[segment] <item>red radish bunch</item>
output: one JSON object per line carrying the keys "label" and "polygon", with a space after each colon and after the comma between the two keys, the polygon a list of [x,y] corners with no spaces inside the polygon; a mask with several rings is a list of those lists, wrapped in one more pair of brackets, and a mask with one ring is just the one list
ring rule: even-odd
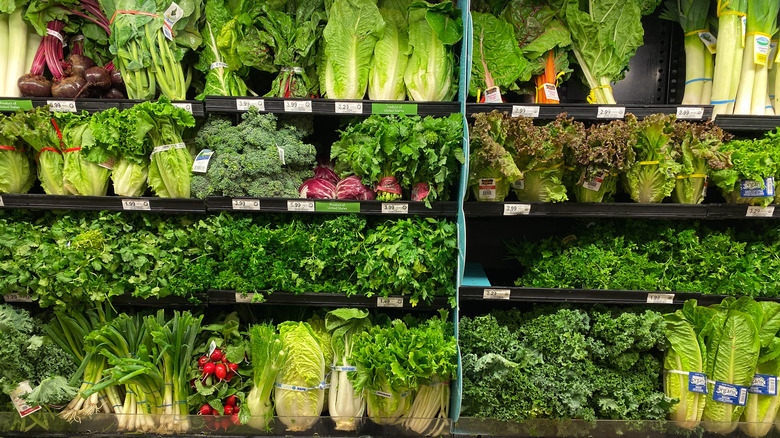
{"label": "red radish bunch", "polygon": [[230,363],[227,359],[226,353],[217,348],[210,354],[200,357],[198,361],[199,368],[202,372],[202,378],[204,385],[209,386],[214,383],[214,377],[217,382],[224,381],[229,382],[237,374],[238,364]]}
{"label": "red radish bunch", "polygon": [[239,418],[240,407],[238,404],[239,400],[234,394],[222,400],[223,409],[222,413],[208,404],[202,405],[198,411],[198,415],[205,416],[206,427],[212,430],[218,430],[222,427],[226,432],[231,424],[237,425],[241,425]]}

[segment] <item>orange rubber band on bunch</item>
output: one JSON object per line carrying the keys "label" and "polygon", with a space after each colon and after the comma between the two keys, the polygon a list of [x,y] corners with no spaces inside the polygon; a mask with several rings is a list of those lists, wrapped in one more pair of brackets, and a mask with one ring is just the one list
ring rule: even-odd
{"label": "orange rubber band on bunch", "polygon": [[[109,21],[109,25],[112,24],[117,14],[143,15],[148,16],[155,18],[162,18],[156,14],[143,11],[118,10],[117,10],[112,16],[111,20]],[[163,24],[170,32],[173,37],[173,31],[171,26],[163,19]]]}

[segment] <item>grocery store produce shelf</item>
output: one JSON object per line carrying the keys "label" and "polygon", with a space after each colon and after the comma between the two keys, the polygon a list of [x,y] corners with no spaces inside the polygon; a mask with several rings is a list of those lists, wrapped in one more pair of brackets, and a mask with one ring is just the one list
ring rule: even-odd
{"label": "grocery store produce shelf", "polygon": [[496,104],[488,103],[466,103],[466,116],[471,117],[477,113],[483,113],[495,110],[508,113],[514,116],[523,116],[536,118],[544,120],[553,120],[560,114],[566,112],[568,116],[581,121],[607,121],[624,118],[624,114],[632,114],[641,119],[650,115],[660,113],[677,115],[679,120],[698,121],[711,119],[713,106],[703,105],[634,105],[630,104],[624,105],[559,104],[543,104],[505,103]]}
{"label": "grocery store produce shelf", "polygon": [[468,217],[523,216],[572,217],[648,218],[653,219],[726,219],[753,218],[780,218],[780,209],[776,209],[774,205],[765,208],[759,207],[752,207],[742,204],[678,204],[672,203],[642,204],[629,202],[621,203],[579,203],[575,202],[553,203],[491,202],[466,202],[464,206],[464,213]]}
{"label": "grocery store produce shelf", "polygon": [[392,114],[444,116],[460,112],[460,102],[425,102],[391,101],[349,100],[317,99],[294,99],[259,97],[234,97],[206,96],[205,101],[206,113],[239,113],[247,111],[251,107],[255,107],[261,112],[295,114],[314,114],[323,115],[354,116],[378,114],[390,115]]}
{"label": "grocery store produce shelf", "polygon": [[[560,303],[564,302],[594,304],[634,304],[681,305],[689,299],[696,299],[700,305],[707,305],[719,303],[728,295],[705,294],[690,292],[645,291],[627,290],[539,288],[494,286],[461,286],[459,290],[460,302],[489,302],[496,304],[502,302],[533,302]],[[775,298],[755,298],[759,300],[780,301],[780,297]]]}
{"label": "grocery store produce shelf", "polygon": [[[25,418],[20,418],[17,412],[0,412],[0,434],[5,437],[40,437],[55,438],[77,437],[106,438],[131,436],[144,438],[153,437],[174,436],[178,438],[201,438],[205,436],[231,438],[258,436],[269,437],[314,436],[325,437],[354,437],[369,436],[377,438],[386,437],[421,436],[405,428],[402,424],[384,425],[376,423],[366,418],[355,420],[355,429],[349,431],[337,430],[333,419],[326,417],[315,419],[313,426],[306,430],[297,432],[289,431],[279,418],[275,417],[266,430],[259,430],[246,425],[236,425],[231,422],[229,417],[218,417],[191,415],[186,418],[176,418],[188,423],[188,430],[175,432],[160,430],[149,431],[119,430],[118,421],[119,414],[95,414],[81,421],[70,423],[51,413],[38,411]],[[450,437],[452,424],[449,419],[433,419],[431,428],[436,430],[435,436]],[[159,416],[151,416],[156,424],[160,423]]]}
{"label": "grocery store produce shelf", "polygon": [[209,211],[276,212],[323,213],[357,213],[371,215],[413,215],[422,216],[453,217],[457,216],[457,202],[431,202],[431,208],[426,207],[424,202],[401,201],[395,202],[340,200],[325,200],[282,198],[241,198],[219,197],[206,197],[206,204]]}
{"label": "grocery store produce shelf", "polygon": [[715,123],[723,129],[727,131],[740,132],[765,132],[780,127],[780,116],[764,116],[742,115],[718,115],[715,119]]}
{"label": "grocery store produce shelf", "polygon": [[206,205],[203,200],[186,198],[165,198],[149,197],[133,198],[114,196],[86,196],[64,195],[26,194],[2,194],[0,198],[0,208],[30,209],[37,210],[79,210],[100,211],[104,210],[117,211],[141,211],[165,213],[206,213]]}
{"label": "grocery store produce shelf", "polygon": [[295,294],[287,292],[276,292],[255,298],[254,294],[241,294],[231,290],[210,290],[208,302],[214,305],[233,305],[237,303],[242,303],[262,305],[286,305],[320,307],[348,307],[416,310],[428,310],[449,308],[448,299],[444,297],[437,297],[429,304],[422,302],[412,305],[407,297],[400,296],[380,297],[368,297],[361,295],[348,296],[344,294],[322,293],[313,293]]}
{"label": "grocery store produce shelf", "polygon": [[[0,97],[0,112],[13,112],[19,110],[28,110],[35,107],[39,107],[49,105],[52,111],[70,112],[78,112],[85,111],[93,113],[112,108],[126,109],[144,101],[140,100],[87,98],[69,99],[46,97],[38,98],[34,97],[18,98],[10,98]],[[202,101],[189,100],[187,101],[177,101],[171,102],[176,106],[184,108],[188,110],[196,117],[203,117],[205,114],[205,107]]]}

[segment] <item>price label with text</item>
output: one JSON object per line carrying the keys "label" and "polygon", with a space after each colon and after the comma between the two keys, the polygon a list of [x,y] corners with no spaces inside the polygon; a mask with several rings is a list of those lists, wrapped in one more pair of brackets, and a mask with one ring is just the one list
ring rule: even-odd
{"label": "price label with text", "polygon": [[236,99],[237,111],[248,111],[251,107],[257,108],[258,111],[265,111],[264,100],[262,99]]}
{"label": "price label with text", "polygon": [[511,291],[507,289],[484,289],[483,294],[483,299],[505,300],[509,300],[511,295]]}
{"label": "price label with text", "polygon": [[693,120],[699,120],[704,118],[704,108],[698,107],[678,107],[676,113],[677,119],[686,120],[684,119]]}
{"label": "price label with text", "polygon": [[378,297],[377,302],[377,307],[382,307],[399,308],[403,307],[403,297]]}
{"label": "price label with text", "polygon": [[50,111],[55,112],[77,112],[76,101],[54,100],[47,100],[47,104],[49,107]]}
{"label": "price label with text", "polygon": [[775,207],[773,206],[762,207],[760,206],[749,206],[747,209],[746,217],[773,217]]}
{"label": "price label with text", "polygon": [[238,303],[251,303],[253,300],[255,294],[253,293],[248,293],[244,294],[240,293],[236,293],[235,296],[235,302]]}
{"label": "price label with text", "polygon": [[304,101],[294,100],[284,100],[284,111],[289,112],[312,113],[312,102],[308,100]]}
{"label": "price label with text", "polygon": [[260,211],[260,203],[259,199],[232,199],[232,210],[251,210]]}
{"label": "price label with text", "polygon": [[503,215],[507,216],[508,215],[529,215],[531,210],[531,204],[520,204],[508,203],[504,205],[504,210]]}
{"label": "price label with text", "polygon": [[190,103],[183,103],[179,102],[181,103],[173,103],[171,104],[175,107],[180,108],[185,110],[191,114],[193,113],[192,104]]}
{"label": "price label with text", "polygon": [[5,302],[10,303],[32,303],[33,301],[29,294],[15,293],[10,293],[3,296]]}
{"label": "price label with text", "polygon": [[335,102],[335,113],[340,114],[363,114],[363,102]]}
{"label": "price label with text", "polygon": [[622,119],[625,117],[626,109],[625,107],[614,107],[600,106],[597,111],[597,118],[602,119]]}
{"label": "price label with text", "polygon": [[383,203],[381,207],[381,212],[384,214],[409,214],[409,203]]}
{"label": "price label with text", "polygon": [[304,212],[315,212],[315,201],[299,201],[287,200],[287,211]]}
{"label": "price label with text", "polygon": [[540,113],[540,106],[523,106],[513,105],[512,110],[512,117],[518,117],[522,116],[524,117],[535,118],[539,117]]}
{"label": "price label with text", "polygon": [[673,304],[675,296],[675,294],[659,293],[649,293],[646,302],[649,304]]}
{"label": "price label with text", "polygon": [[123,210],[136,211],[147,211],[151,210],[150,201],[146,200],[138,199],[139,200],[131,199],[122,199],[122,206]]}

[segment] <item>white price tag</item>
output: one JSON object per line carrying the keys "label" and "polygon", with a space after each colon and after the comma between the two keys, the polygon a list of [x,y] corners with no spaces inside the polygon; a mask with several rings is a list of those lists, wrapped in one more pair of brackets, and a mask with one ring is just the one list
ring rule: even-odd
{"label": "white price tag", "polygon": [[312,113],[312,102],[307,100],[308,101],[290,100],[284,100],[284,112],[293,112]]}
{"label": "white price tag", "polygon": [[504,300],[509,300],[511,295],[511,291],[507,289],[484,289],[483,294],[483,299]]}
{"label": "white price tag", "polygon": [[555,84],[549,83],[545,83],[544,85],[544,89],[545,97],[550,100],[559,101],[559,95],[556,87]]}
{"label": "white price tag", "polygon": [[122,199],[122,204],[123,210],[136,211],[151,211],[150,204],[150,200],[134,199]]}
{"label": "white price tag", "polygon": [[15,390],[10,395],[12,402],[18,412],[22,418],[35,412],[41,409],[41,406],[35,406],[35,407],[28,405],[26,401],[21,398],[21,396],[32,392],[32,388],[29,382],[25,380],[19,384]]}
{"label": "white price tag", "polygon": [[512,117],[518,117],[522,116],[524,117],[535,118],[539,117],[540,111],[540,106],[523,106],[513,105],[512,110]]}
{"label": "white price tag", "polygon": [[210,357],[217,347],[216,342],[212,340],[211,344],[210,342],[208,353],[207,356],[209,356]]}
{"label": "white price tag", "polygon": [[264,103],[264,99],[236,99],[237,111],[247,111],[253,107],[260,111],[265,111]]}
{"label": "white price tag", "polygon": [[646,302],[649,304],[673,304],[675,296],[675,294],[659,293],[648,293]]}
{"label": "white price tag", "polygon": [[599,106],[597,112],[597,118],[602,119],[622,119],[625,117],[626,107],[613,107]]}
{"label": "white price tag", "polygon": [[206,149],[202,149],[196,157],[193,163],[192,172],[195,173],[207,173],[208,166],[211,159],[214,153],[212,150]]}
{"label": "white price tag", "polygon": [[183,109],[192,114],[193,112],[191,103],[172,103],[173,106],[179,108]]}
{"label": "white price tag", "polygon": [[287,210],[297,212],[315,212],[315,201],[299,201],[287,200]]}
{"label": "white price tag", "polygon": [[409,214],[409,207],[408,203],[382,203],[381,209],[381,213],[386,214]]}
{"label": "white price tag", "polygon": [[251,210],[260,211],[260,203],[259,199],[232,199],[232,210]]}
{"label": "white price tag", "polygon": [[5,206],[4,203],[2,196],[0,196],[0,207],[4,207]]}
{"label": "white price tag", "polygon": [[363,102],[335,102],[335,114],[363,114]]}
{"label": "white price tag", "polygon": [[678,119],[684,120],[689,119],[699,120],[704,118],[704,108],[698,107],[678,107],[676,113],[677,120]]}
{"label": "white price tag", "polygon": [[33,301],[29,294],[17,293],[10,293],[3,296],[4,301],[8,303],[32,303]]}
{"label": "white price tag", "polygon": [[531,204],[520,204],[508,203],[504,205],[504,211],[503,216],[515,215],[529,215],[531,210]]}
{"label": "white price tag", "polygon": [[47,104],[49,107],[50,111],[55,112],[70,112],[74,113],[77,112],[76,101],[58,100],[47,100]]}
{"label": "white price tag", "polygon": [[403,307],[403,297],[378,297],[377,302],[377,307],[382,307],[399,308]]}
{"label": "white price tag", "polygon": [[235,302],[238,303],[251,303],[253,299],[255,294],[253,293],[241,294],[243,293],[236,293],[235,296]]}
{"label": "white price tag", "polygon": [[746,217],[773,217],[775,207],[773,206],[762,207],[760,206],[748,206],[747,210]]}

